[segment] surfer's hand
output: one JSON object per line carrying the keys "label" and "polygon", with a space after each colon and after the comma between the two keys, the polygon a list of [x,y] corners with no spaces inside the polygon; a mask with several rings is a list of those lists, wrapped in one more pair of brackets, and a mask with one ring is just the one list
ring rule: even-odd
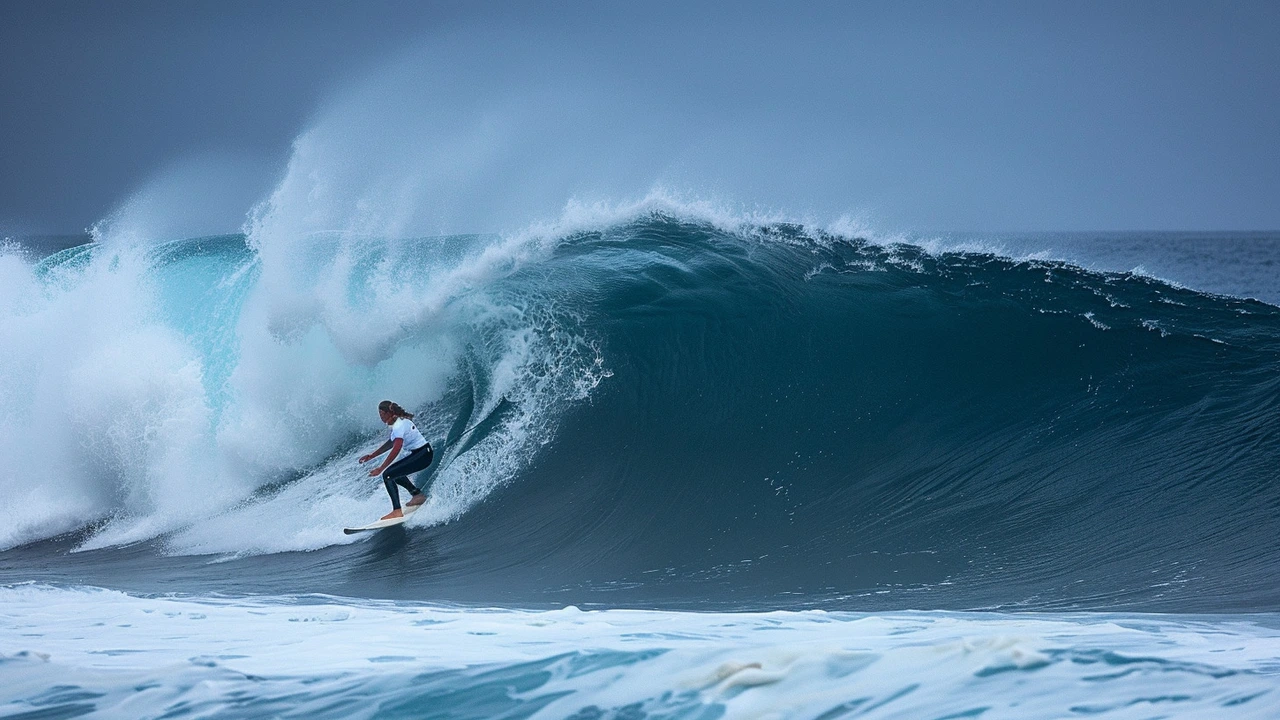
{"label": "surfer's hand", "polygon": [[358,463],[363,464],[372,458],[371,457],[370,455],[363,455],[365,456],[361,456],[358,460]]}
{"label": "surfer's hand", "polygon": [[369,477],[376,477],[381,474],[382,470],[381,468],[376,468],[369,471]]}

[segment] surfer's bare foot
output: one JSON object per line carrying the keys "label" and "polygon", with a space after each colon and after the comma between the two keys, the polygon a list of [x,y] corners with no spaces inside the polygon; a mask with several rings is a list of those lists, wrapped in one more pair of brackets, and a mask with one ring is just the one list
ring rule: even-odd
{"label": "surfer's bare foot", "polygon": [[421,505],[425,503],[426,498],[425,493],[419,493],[418,495],[414,495],[407,503],[407,507],[416,507]]}
{"label": "surfer's bare foot", "polygon": [[399,509],[395,509],[389,513],[381,518],[381,520],[386,520],[403,517],[403,512]]}

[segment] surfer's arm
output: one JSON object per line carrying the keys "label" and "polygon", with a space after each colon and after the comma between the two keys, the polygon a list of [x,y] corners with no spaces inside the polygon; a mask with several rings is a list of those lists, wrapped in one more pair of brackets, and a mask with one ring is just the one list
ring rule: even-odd
{"label": "surfer's arm", "polygon": [[[370,471],[370,476],[377,476],[382,474],[396,459],[403,445],[403,439],[397,438],[393,441],[387,442],[391,447],[389,455],[383,462],[381,466]],[[381,454],[381,450],[376,454]]]}
{"label": "surfer's arm", "polygon": [[362,464],[377,457],[393,447],[393,441],[388,440],[375,451],[360,458],[359,461]]}

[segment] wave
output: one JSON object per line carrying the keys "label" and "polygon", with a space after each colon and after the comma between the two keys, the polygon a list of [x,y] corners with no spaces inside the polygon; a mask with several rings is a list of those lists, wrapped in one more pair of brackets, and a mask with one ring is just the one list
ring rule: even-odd
{"label": "wave", "polygon": [[[699,600],[928,606],[1273,608],[1276,551],[1277,379],[1280,309],[1259,302],[1200,293],[1136,274],[1089,271],[1068,263],[870,240],[855,233],[708,212],[704,207],[651,202],[628,208],[575,208],[561,222],[510,236],[458,236],[392,240],[347,232],[282,236],[265,217],[245,235],[185,240],[149,247],[107,241],[57,254],[35,265],[4,256],[0,421],[6,505],[1,543],[15,559],[34,547],[73,548],[85,563],[142,562],[164,569],[189,554],[238,557],[245,583],[360,584],[360,594],[527,598],[574,591],[655,604]],[[454,428],[483,424],[468,442],[445,453],[432,476],[431,500],[403,537],[345,549],[340,527],[385,512],[386,496],[354,463],[380,432],[372,408],[387,396],[422,412],[424,430],[438,445]],[[393,547],[422,565],[366,574],[368,557]],[[140,542],[157,553],[112,550]]]}

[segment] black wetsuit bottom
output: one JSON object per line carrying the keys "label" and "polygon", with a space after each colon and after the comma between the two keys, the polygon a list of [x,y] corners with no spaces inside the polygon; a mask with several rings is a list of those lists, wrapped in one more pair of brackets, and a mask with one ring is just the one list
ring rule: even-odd
{"label": "black wetsuit bottom", "polygon": [[420,495],[422,491],[409,480],[408,476],[426,469],[430,464],[433,458],[433,452],[430,443],[411,452],[406,456],[397,460],[383,472],[382,477],[394,509],[401,509],[398,485],[409,490],[412,496]]}

